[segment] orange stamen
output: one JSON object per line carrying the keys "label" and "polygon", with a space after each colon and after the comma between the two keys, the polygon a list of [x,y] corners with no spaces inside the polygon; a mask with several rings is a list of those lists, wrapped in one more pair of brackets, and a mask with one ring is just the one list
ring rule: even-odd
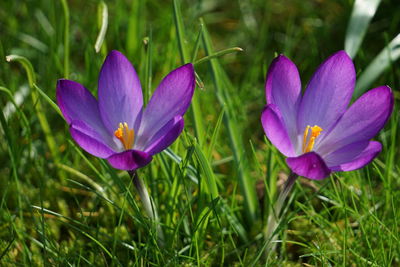
{"label": "orange stamen", "polygon": [[[305,130],[303,136],[302,152],[305,153],[312,151],[313,148],[315,143],[316,138],[318,137],[323,130],[322,128],[316,125],[312,127],[308,125]],[[309,134],[309,130],[311,129],[311,133],[310,137],[308,141],[307,140]]]}
{"label": "orange stamen", "polygon": [[126,122],[124,123],[119,123],[119,128],[114,132],[114,136],[119,139],[124,146],[125,149],[127,150],[132,148],[134,143],[134,130],[129,128],[127,123]]}

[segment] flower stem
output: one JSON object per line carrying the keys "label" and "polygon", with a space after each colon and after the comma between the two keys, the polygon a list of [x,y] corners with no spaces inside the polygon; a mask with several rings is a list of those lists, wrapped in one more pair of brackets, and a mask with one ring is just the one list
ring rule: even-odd
{"label": "flower stem", "polygon": [[138,175],[136,171],[128,171],[128,173],[132,179],[133,183],[136,188],[138,192],[143,205],[147,214],[151,220],[155,223],[156,223],[157,230],[158,244],[161,246],[165,245],[164,244],[164,236],[162,230],[162,229],[159,223],[157,210],[153,202],[143,181]]}
{"label": "flower stem", "polygon": [[272,252],[275,248],[276,243],[274,242],[276,239],[276,234],[275,232],[279,224],[281,210],[285,201],[295,182],[298,177],[298,175],[294,173],[291,173],[288,178],[276,202],[272,211],[270,212],[267,223],[267,226],[265,230],[265,239],[267,243],[266,248],[266,253]]}

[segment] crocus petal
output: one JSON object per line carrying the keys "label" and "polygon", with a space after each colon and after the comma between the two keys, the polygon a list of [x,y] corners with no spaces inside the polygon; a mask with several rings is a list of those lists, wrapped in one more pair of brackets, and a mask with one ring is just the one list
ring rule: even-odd
{"label": "crocus petal", "polygon": [[143,144],[153,136],[171,120],[178,115],[183,116],[189,106],[194,92],[195,84],[195,78],[193,64],[187,64],[176,69],[170,73],[163,79],[151,98],[143,113],[142,120],[139,131],[137,135],[137,141],[139,144]]}
{"label": "crocus petal", "polygon": [[[74,123],[74,127],[70,126],[73,131],[77,130],[84,135],[86,135],[95,139],[99,142],[104,144],[110,148],[114,148],[114,144],[101,119],[98,107],[97,101],[89,91],[80,84],[76,82],[68,80],[59,80],[57,83],[56,96],[58,104],[62,113],[68,124]],[[86,147],[84,149],[88,151]]]}
{"label": "crocus petal", "polygon": [[151,162],[152,158],[152,156],[145,152],[136,150],[126,150],[126,151],[119,153],[113,155],[107,158],[107,160],[110,164],[113,167],[117,169],[124,170],[134,170],[144,166]]}
{"label": "crocus petal", "polygon": [[360,155],[361,152],[369,145],[370,141],[368,140],[362,140],[364,141],[355,142],[340,148],[324,156],[323,157],[324,160],[329,168],[348,162],[350,162]]}
{"label": "crocus petal", "polygon": [[73,121],[70,126],[70,132],[72,137],[79,145],[81,147],[87,152],[95,156],[102,158],[106,158],[115,153],[113,148],[99,135],[100,134],[82,121]]}
{"label": "crocus petal", "polygon": [[62,79],[57,81],[56,97],[58,105],[64,117],[68,124],[71,124],[72,121],[81,121],[88,125],[91,128],[103,135],[107,135],[107,132],[101,119],[98,107],[97,101],[89,91],[80,84],[76,82],[68,80]]}
{"label": "crocus petal", "polygon": [[390,88],[386,86],[382,86],[369,91],[360,97],[345,113],[331,132],[321,141],[320,146],[315,150],[322,155],[327,155],[333,151],[352,143],[371,139],[381,130],[388,119],[393,109],[394,98]]}
{"label": "crocus petal", "polygon": [[291,170],[298,175],[311,179],[320,180],[327,177],[331,172],[329,168],[326,165],[324,161],[317,153],[313,152],[309,152],[298,157],[291,157],[286,159],[286,161]]}
{"label": "crocus petal", "polygon": [[331,170],[336,171],[350,171],[354,170],[359,169],[370,163],[380,152],[382,148],[381,144],[378,142],[374,141],[370,141],[368,145],[356,158],[349,162],[338,165],[339,166],[330,167]]}
{"label": "crocus petal", "polygon": [[151,155],[157,154],[172,144],[178,137],[181,133],[184,127],[184,121],[181,116],[177,116],[169,122],[161,129],[154,136],[146,145],[145,153],[146,152]]}
{"label": "crocus petal", "polygon": [[265,88],[266,92],[267,104],[273,104],[277,106],[281,114],[283,123],[284,123],[293,144],[296,148],[297,136],[297,112],[300,99],[301,87],[301,83],[298,71],[296,65],[289,59],[282,55],[281,55],[274,59],[269,68],[267,75]]}
{"label": "crocus petal", "polygon": [[143,104],[142,91],[139,78],[129,60],[121,53],[117,51],[111,51],[108,55],[104,62],[99,76],[98,89],[98,98],[101,117],[109,132],[112,133],[118,128],[119,123],[124,123],[125,122],[132,128],[138,125],[136,121],[138,116],[141,111]]}
{"label": "crocus petal", "polygon": [[299,134],[302,134],[307,125],[313,126],[317,125],[323,129],[320,138],[328,132],[336,122],[339,117],[344,113],[351,99],[354,89],[356,75],[353,63],[349,56],[343,51],[339,51],[327,59],[317,70],[311,79],[306,89],[299,108],[298,119],[298,124]]}
{"label": "crocus petal", "polygon": [[294,148],[288,134],[288,132],[283,123],[278,109],[275,105],[271,104],[266,106],[262,113],[261,117],[261,121],[266,135],[273,145],[283,154],[288,157],[295,156]]}

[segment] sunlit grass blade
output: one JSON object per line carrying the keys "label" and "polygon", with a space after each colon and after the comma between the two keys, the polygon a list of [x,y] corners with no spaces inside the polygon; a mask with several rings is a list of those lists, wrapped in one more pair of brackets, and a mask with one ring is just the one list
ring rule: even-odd
{"label": "sunlit grass blade", "polygon": [[[198,178],[199,174],[196,168],[191,165],[188,165],[187,167],[188,171],[188,175],[195,184],[197,184],[199,183]],[[162,153],[166,155],[170,158],[175,162],[179,164],[183,161],[182,158],[177,155],[169,148],[168,148],[162,152]]]}
{"label": "sunlit grass blade", "polygon": [[46,16],[41,9],[36,9],[35,12],[35,16],[36,18],[39,22],[42,28],[46,33],[49,37],[50,36],[54,35],[55,31],[53,27]]}
{"label": "sunlit grass blade", "polygon": [[196,251],[197,260],[199,265],[201,265],[200,262],[200,252],[203,248],[205,243],[201,241],[205,239],[205,237],[208,224],[209,224],[210,216],[219,200],[219,198],[217,198],[210,202],[209,206],[205,206],[199,213],[195,221],[193,232],[194,232],[194,236],[192,244],[193,244],[194,248]]}
{"label": "sunlit grass blade", "polygon": [[345,38],[345,49],[351,58],[355,57],[360,47],[362,42],[371,20],[372,20],[381,1],[382,0],[355,0],[354,4],[347,30]]}
{"label": "sunlit grass blade", "polygon": [[126,45],[125,45],[128,58],[132,57],[135,55],[139,55],[140,47],[141,42],[137,41],[145,37],[141,34],[145,28],[144,25],[145,21],[144,20],[145,1],[141,0],[136,1],[130,1],[130,7],[128,25],[127,32]]}
{"label": "sunlit grass blade", "polygon": [[147,37],[143,40],[145,51],[145,55],[144,74],[144,78],[143,99],[144,103],[148,103],[149,100],[152,92],[152,48],[152,41],[153,43],[152,36],[152,31],[150,28],[149,36]]}
{"label": "sunlit grass blade", "polygon": [[[23,125],[25,130],[27,131],[27,134],[28,138],[31,138],[31,129],[27,118],[23,111],[21,110],[19,106],[22,102],[18,103],[12,94],[9,89],[0,86],[0,91],[5,93],[8,97],[10,102],[5,106],[3,110],[4,116],[6,120],[12,115],[11,108],[6,109],[6,108],[11,106],[8,104],[11,104],[14,108],[14,110],[18,112],[19,116],[21,116]],[[28,87],[23,87],[26,88]]]}
{"label": "sunlit grass blade", "polygon": [[[183,19],[181,12],[180,4],[180,0],[174,0],[173,3],[174,19],[177,36],[177,40],[179,48],[180,55],[182,63],[186,63],[190,62],[190,58],[187,49],[187,45],[186,43]],[[194,123],[195,128],[196,136],[202,146],[205,140],[205,135],[204,124],[203,126],[200,104],[200,93],[195,90],[194,97],[193,95],[191,106],[192,119]]]}
{"label": "sunlit grass blade", "polygon": [[386,199],[385,204],[387,209],[390,209],[392,193],[393,193],[391,189],[393,188],[393,181],[396,176],[394,175],[392,170],[394,170],[396,159],[395,161],[397,147],[398,143],[397,134],[399,127],[398,128],[399,122],[399,113],[393,113],[391,120],[391,126],[388,132],[389,134],[388,142],[386,144],[387,152],[387,156],[385,164],[384,172],[384,176],[387,186],[388,190],[386,192]]}
{"label": "sunlit grass blade", "polygon": [[[105,189],[93,180],[93,179],[77,170],[66,165],[59,163],[61,164],[57,164],[57,167],[62,169],[70,173],[91,185],[94,189],[95,188],[98,192],[103,193],[105,192]],[[105,196],[103,197],[107,199],[107,197]]]}
{"label": "sunlit grass blade", "polygon": [[173,0],[173,4],[174,18],[175,25],[177,36],[180,54],[181,58],[184,61],[181,63],[188,63],[190,59],[189,60],[189,55],[187,49],[187,42],[185,38],[185,34],[184,27],[182,12],[181,14],[180,0]]}
{"label": "sunlit grass blade", "polygon": [[212,168],[207,160],[206,156],[203,153],[200,148],[198,144],[194,144],[194,150],[197,157],[199,161],[199,164],[206,178],[207,188],[208,186],[208,191],[210,194],[212,200],[218,197],[219,196],[216,179],[213,172]]}
{"label": "sunlit grass blade", "polygon": [[15,61],[21,64],[24,68],[26,72],[29,84],[29,85],[32,89],[34,83],[36,83],[36,76],[32,65],[28,59],[24,57],[17,55],[10,55],[6,56],[6,62],[11,62]]}
{"label": "sunlit grass blade", "polygon": [[69,33],[70,35],[70,15],[69,8],[67,0],[61,0],[64,16],[64,78],[67,79],[69,78],[69,62],[70,46],[69,37],[70,39]]}
{"label": "sunlit grass blade", "polygon": [[217,58],[227,54],[238,52],[242,52],[243,50],[242,48],[238,47],[232,47],[234,48],[230,48],[219,51],[214,53],[215,54],[209,55],[198,60],[193,63],[194,65],[198,65],[202,63],[206,62],[214,58]]}
{"label": "sunlit grass blade", "polygon": [[[235,110],[232,104],[229,94],[226,90],[227,83],[222,80],[223,72],[215,58],[209,61],[215,87],[217,91],[217,95],[220,105],[226,105],[224,122],[228,132],[230,141],[234,156],[234,164],[238,172],[238,181],[242,192],[244,196],[246,219],[251,225],[256,219],[257,202],[254,184],[249,175],[247,163],[245,159],[243,141],[242,143],[240,132],[236,125],[238,125],[235,116]],[[214,54],[209,34],[205,25],[203,26],[203,42],[207,55],[212,55]],[[205,24],[202,20],[201,23]]]}
{"label": "sunlit grass blade", "polygon": [[[60,157],[55,140],[52,134],[51,129],[46,116],[45,111],[40,101],[38,93],[35,86],[36,78],[34,70],[31,63],[27,58],[21,56],[15,55],[10,55],[6,57],[8,62],[12,62],[14,61],[20,63],[25,69],[31,89],[31,95],[35,110],[44,134],[48,146],[51,154],[55,163],[60,163]],[[60,178],[65,178],[64,173],[60,170],[58,170],[58,175],[59,173]]]}
{"label": "sunlit grass blade", "polygon": [[1,251],[0,258],[0,262],[5,255],[6,255],[14,241],[15,241],[15,236],[13,236],[13,237],[8,243],[5,248]]}
{"label": "sunlit grass blade", "polygon": [[37,91],[43,98],[54,110],[55,111],[64,119],[64,117],[63,117],[60,109],[56,103],[45,93],[44,93],[42,89],[41,89],[35,84],[33,84],[33,86]]}
{"label": "sunlit grass blade", "polygon": [[212,161],[212,153],[214,150],[215,146],[217,142],[217,138],[220,131],[220,128],[223,120],[224,114],[224,107],[221,111],[217,121],[213,132],[211,136],[210,143],[208,147],[207,155],[207,159],[210,161]]}
{"label": "sunlit grass blade", "polygon": [[202,40],[202,35],[203,29],[202,31],[203,24],[200,24],[200,28],[198,33],[196,39],[193,50],[192,54],[192,58],[191,61],[194,62],[196,61],[196,56],[197,58],[198,53]]}
{"label": "sunlit grass blade", "polygon": [[14,141],[12,137],[11,130],[8,125],[5,118],[3,113],[1,109],[0,111],[0,124],[4,133],[5,139],[7,143],[7,148],[11,163],[13,177],[18,181],[18,169],[16,156],[14,146],[15,141]]}
{"label": "sunlit grass blade", "polygon": [[400,57],[400,34],[399,34],[374,58],[374,59],[368,66],[361,74],[357,81],[355,90],[353,98],[357,98],[363,93],[368,90],[370,85],[395,61]]}
{"label": "sunlit grass blade", "polygon": [[108,8],[106,4],[102,1],[99,5],[98,12],[99,13],[98,17],[100,28],[100,30],[94,46],[96,53],[100,52],[101,49],[104,41],[107,30],[108,24]]}
{"label": "sunlit grass blade", "polygon": [[28,34],[23,33],[19,33],[18,35],[18,39],[27,44],[40,51],[41,52],[46,53],[48,49],[48,46],[41,41],[34,37]]}
{"label": "sunlit grass blade", "polygon": [[[20,164],[19,166],[20,161],[17,153],[17,149],[15,139],[13,136],[12,131],[9,126],[5,118],[1,109],[0,110],[0,124],[5,136],[5,140],[7,144],[7,150],[9,158],[10,158],[11,166],[10,166],[12,170],[10,175],[13,179],[13,183],[18,191],[16,192],[21,192],[21,186],[20,179],[18,171]],[[16,199],[17,204],[16,207],[18,207],[18,211],[14,212],[12,216],[16,216],[14,215],[17,214],[21,222],[24,223],[23,208],[23,199],[21,194],[17,194]],[[4,253],[8,250],[8,248],[4,250],[1,252]],[[3,198],[1,202],[3,206]],[[0,258],[4,257],[2,254]],[[5,209],[2,206],[2,210]],[[16,231],[21,231],[20,229]],[[15,238],[13,235],[13,240]],[[12,243],[14,242],[10,242],[10,244]],[[1,217],[4,218],[4,216]]]}

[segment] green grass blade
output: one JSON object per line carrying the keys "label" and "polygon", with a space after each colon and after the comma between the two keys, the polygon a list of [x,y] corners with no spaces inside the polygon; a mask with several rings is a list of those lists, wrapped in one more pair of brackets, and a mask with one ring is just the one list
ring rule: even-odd
{"label": "green grass blade", "polygon": [[[27,132],[28,137],[31,138],[31,129],[27,118],[23,111],[19,108],[19,106],[14,99],[14,97],[10,91],[10,90],[4,87],[0,86],[0,91],[5,93],[8,97],[15,109],[21,117],[22,118],[22,122]],[[5,114],[4,114],[7,120],[6,114]],[[3,108],[3,112],[5,113],[4,110]],[[11,115],[10,113],[7,115]],[[7,105],[6,106],[7,108]]]}
{"label": "green grass blade", "polygon": [[26,72],[29,84],[30,87],[32,88],[34,84],[35,82],[36,84],[36,76],[32,65],[28,59],[24,57],[17,55],[10,55],[6,56],[6,62],[11,62],[15,61],[21,64],[24,68]]}
{"label": "green grass blade", "polygon": [[152,60],[153,56],[152,49],[153,51],[152,42],[153,42],[152,37],[152,29],[150,29],[148,38],[147,36],[145,40],[145,45],[146,57],[144,71],[144,86],[143,99],[144,103],[148,103],[149,100],[151,96],[152,90]]}
{"label": "green grass blade", "polygon": [[[246,218],[251,225],[256,220],[257,200],[254,185],[249,175],[245,161],[244,148],[239,131],[237,122],[235,116],[235,108],[231,105],[232,101],[229,94],[226,90],[226,82],[222,81],[224,74],[222,68],[221,69],[216,58],[209,60],[213,76],[213,79],[217,93],[218,100],[221,106],[226,105],[225,111],[225,118],[224,122],[228,132],[232,150],[234,154],[235,165],[238,170],[238,178],[241,191],[244,193]],[[207,55],[212,55],[214,54],[211,42],[211,38],[205,25],[203,26],[203,42]],[[204,25],[204,21],[200,22]]]}
{"label": "green grass blade", "polygon": [[70,15],[67,0],[61,0],[64,16],[64,78],[67,79],[69,78],[69,58],[70,50],[69,43],[70,23]]}
{"label": "green grass blade", "polygon": [[195,60],[198,54],[198,51],[200,47],[202,39],[202,34],[203,30],[202,29],[203,25],[201,24],[200,23],[200,27],[195,43],[194,48],[192,54],[192,60],[190,61],[195,62]]}
{"label": "green grass blade", "polygon": [[141,44],[138,40],[144,39],[143,38],[142,32],[144,28],[144,13],[145,1],[141,0],[131,1],[131,5],[130,8],[128,25],[126,43],[126,48],[128,59],[139,53],[140,45]]}
{"label": "green grass blade", "polygon": [[224,107],[221,111],[217,121],[212,135],[210,141],[207,152],[207,159],[210,161],[212,161],[212,153],[214,149],[215,145],[217,141],[218,133],[219,135],[221,125],[223,120],[224,114]]}
{"label": "green grass blade", "polygon": [[108,24],[108,8],[106,4],[102,1],[99,5],[99,18],[100,30],[94,46],[96,53],[99,53],[103,44],[107,30]]}
{"label": "green grass blade", "polygon": [[189,62],[189,55],[187,49],[187,44],[186,44],[184,28],[183,17],[181,11],[180,4],[180,0],[173,0],[174,21],[175,23],[176,31],[177,35],[180,54],[182,60],[184,64]]}
{"label": "green grass blade", "polygon": [[[174,0],[173,3],[174,19],[177,38],[180,54],[181,59],[182,63],[186,63],[190,61],[190,59],[185,38],[184,25],[180,7],[180,0]],[[199,99],[199,93],[196,89],[193,97],[191,105],[192,119],[194,123],[196,136],[200,144],[204,144],[205,138],[205,131],[204,126],[202,122],[202,116]]]}
{"label": "green grass blade", "polygon": [[0,124],[2,127],[7,144],[8,152],[10,159],[12,170],[13,175],[15,179],[18,179],[18,169],[15,151],[14,146],[14,141],[12,137],[13,136],[11,130],[8,125],[5,118],[3,113],[1,109],[0,112]]}
{"label": "green grass blade", "polygon": [[212,168],[203,152],[202,151],[199,145],[199,144],[194,143],[194,151],[197,158],[199,162],[199,164],[206,178],[206,181],[209,192],[211,196],[212,201],[213,200],[219,196],[217,185],[216,178],[214,175]]}
{"label": "green grass blade", "polygon": [[347,29],[345,39],[345,50],[351,58],[355,57],[360,47],[366,32],[371,21],[376,12],[381,0],[356,0],[354,4],[349,23]]}
{"label": "green grass blade", "polygon": [[37,91],[43,98],[54,110],[55,111],[63,118],[61,111],[57,104],[41,89],[35,84],[33,84],[33,86]]}
{"label": "green grass blade", "polygon": [[359,80],[358,78],[353,98],[357,98],[367,90],[368,90],[370,85],[395,61],[400,57],[400,33],[375,57],[375,58],[361,74]]}
{"label": "green grass blade", "polygon": [[[31,95],[34,106],[38,119],[43,131],[48,146],[53,159],[56,164],[60,162],[60,157],[56,143],[46,116],[45,114],[45,110],[42,105],[40,101],[38,93],[35,86],[36,78],[34,70],[30,61],[26,58],[21,56],[15,55],[10,55],[5,58],[9,63],[14,61],[19,63],[25,68],[27,75],[30,87],[31,87]],[[65,173],[58,169],[58,173],[61,178],[65,178],[64,174]]]}
{"label": "green grass blade", "polygon": [[242,52],[243,50],[242,48],[238,47],[234,47],[232,48],[224,49],[224,50],[213,53],[215,54],[209,55],[198,60],[193,63],[195,66],[208,61],[214,58],[217,58],[227,54],[238,52]]}

